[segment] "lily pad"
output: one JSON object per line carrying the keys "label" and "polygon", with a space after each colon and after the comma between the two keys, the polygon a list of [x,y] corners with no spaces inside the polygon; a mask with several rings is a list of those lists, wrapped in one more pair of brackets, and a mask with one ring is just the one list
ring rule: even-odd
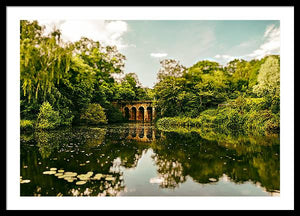
{"label": "lily pad", "polygon": [[113,177],[106,177],[105,180],[110,181],[114,181],[116,179]]}
{"label": "lily pad", "polygon": [[58,169],[56,168],[50,168],[50,171],[56,171]]}
{"label": "lily pad", "polygon": [[62,173],[65,171],[63,170],[59,170],[56,172]]}
{"label": "lily pad", "polygon": [[69,182],[74,182],[72,181],[76,180],[78,179],[70,176],[65,176],[64,179],[65,180]]}
{"label": "lily pad", "polygon": [[21,180],[20,182],[21,184],[25,183],[29,183],[31,181],[29,180]]}
{"label": "lily pad", "polygon": [[81,174],[77,176],[80,180],[85,181],[89,180],[90,178],[91,177],[85,174]]}
{"label": "lily pad", "polygon": [[77,173],[75,172],[65,172],[64,175],[67,176],[77,176]]}
{"label": "lily pad", "polygon": [[86,181],[78,181],[77,180],[76,185],[82,185],[86,183]]}
{"label": "lily pad", "polygon": [[93,172],[87,172],[87,174],[86,175],[91,177],[93,174]]}
{"label": "lily pad", "polygon": [[47,175],[55,174],[57,172],[55,171],[44,171],[43,174],[49,174]]}
{"label": "lily pad", "polygon": [[97,174],[92,178],[90,179],[95,180],[99,180],[103,177],[105,177],[101,174]]}
{"label": "lily pad", "polygon": [[95,176],[91,179],[94,180],[99,180],[103,177],[105,177],[103,175],[99,173],[100,174],[95,174]]}
{"label": "lily pad", "polygon": [[59,176],[63,175],[63,173],[56,173],[55,176]]}

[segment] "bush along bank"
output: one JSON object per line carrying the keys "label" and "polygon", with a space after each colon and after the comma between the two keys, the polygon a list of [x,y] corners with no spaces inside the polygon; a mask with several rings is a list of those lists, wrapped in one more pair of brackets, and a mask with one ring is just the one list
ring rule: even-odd
{"label": "bush along bank", "polygon": [[249,134],[266,135],[280,133],[280,117],[279,112],[274,113],[269,109],[270,105],[267,99],[263,98],[247,98],[239,97],[232,101],[226,106],[219,107],[215,109],[209,109],[201,112],[199,116],[195,118],[185,117],[177,116],[179,117],[167,117],[159,119],[157,122],[158,127],[162,128],[175,127],[196,127],[204,129],[214,129],[224,133],[241,132]]}
{"label": "bush along bank", "polygon": [[[60,111],[55,111],[49,102],[45,101],[41,106],[38,114],[36,120],[21,119],[20,124],[21,131],[45,130],[50,130],[65,126],[71,126],[71,121],[67,123],[63,121],[63,119],[59,112]],[[80,118],[81,124],[90,125],[98,125],[107,124],[107,120],[106,115],[101,105],[97,104],[89,104],[86,109],[82,110]]]}

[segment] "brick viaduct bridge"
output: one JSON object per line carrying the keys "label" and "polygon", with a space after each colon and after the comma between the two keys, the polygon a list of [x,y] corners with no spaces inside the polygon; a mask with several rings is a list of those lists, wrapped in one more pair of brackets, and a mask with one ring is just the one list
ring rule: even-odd
{"label": "brick viaduct bridge", "polygon": [[149,100],[146,100],[142,101],[125,101],[113,102],[113,105],[117,107],[122,113],[125,118],[126,119],[130,121],[150,122],[154,120],[156,115],[155,108],[153,105],[153,101]]}

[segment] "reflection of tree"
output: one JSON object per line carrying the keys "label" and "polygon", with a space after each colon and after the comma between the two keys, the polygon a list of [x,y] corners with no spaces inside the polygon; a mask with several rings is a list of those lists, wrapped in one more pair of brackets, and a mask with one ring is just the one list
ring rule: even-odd
{"label": "reflection of tree", "polygon": [[43,131],[37,131],[39,132],[35,132],[35,138],[37,142],[37,146],[39,147],[39,151],[43,159],[44,158],[49,158],[49,157],[54,150],[58,148],[58,143],[56,138],[55,140],[55,134],[51,132]]}
{"label": "reflection of tree", "polygon": [[[74,196],[72,195],[95,196],[116,196],[124,190],[124,181],[120,167],[132,168],[137,166],[138,161],[141,157],[147,145],[134,140],[126,141],[126,127],[119,127],[111,129],[106,127],[100,128],[77,127],[75,128],[68,128],[59,130],[35,132],[35,138],[30,142],[24,139],[24,143],[21,154],[21,169],[25,164],[29,167],[21,170],[21,175],[31,180],[31,184],[22,186],[21,195],[50,195],[52,196],[61,195]],[[67,171],[82,174],[92,171],[94,174],[99,173],[106,175],[112,175],[115,179],[106,181],[105,179],[90,181],[83,185],[76,185],[75,181],[71,183],[53,176],[43,175],[43,170],[53,167]],[[35,140],[38,148],[31,147],[30,151],[26,150],[31,146],[25,144],[31,143],[34,144]],[[37,186],[43,189],[36,191]],[[41,156],[42,160],[38,161]]]}
{"label": "reflection of tree", "polygon": [[[259,183],[269,191],[279,190],[279,140],[275,137],[260,137],[256,138],[252,137],[236,137],[220,134],[224,139],[219,141],[203,139],[198,133],[185,131],[181,130],[179,133],[175,132],[164,132],[164,137],[151,144],[156,154],[155,158],[158,169],[159,175],[163,177],[165,175],[170,181],[163,181],[164,187],[169,183],[169,187],[174,187],[175,183],[181,182],[180,180],[184,181],[187,175],[191,176],[194,181],[201,183],[210,183],[212,178],[217,179],[225,174],[233,181],[237,183],[242,183],[247,181],[251,181],[255,183]],[[181,166],[172,166],[175,160]]]}
{"label": "reflection of tree", "polygon": [[266,160],[264,156],[262,156],[258,155],[257,157],[253,158],[253,162],[252,163],[253,165],[257,170],[262,186],[266,187],[268,191],[275,191],[280,189],[280,173],[279,158],[267,154],[267,156],[271,156],[269,157],[271,158]]}
{"label": "reflection of tree", "polygon": [[159,173],[159,178],[162,179],[162,183],[161,181],[160,187],[165,188],[175,188],[179,186],[179,184],[185,182],[185,177],[183,174],[183,168],[181,164],[177,161],[171,161],[163,158],[158,155],[157,154],[154,158],[154,160],[158,168],[157,172]]}
{"label": "reflection of tree", "polygon": [[20,135],[20,139],[21,143],[27,143],[33,140],[34,136],[33,137],[33,133],[21,133]]}
{"label": "reflection of tree", "polygon": [[[223,174],[223,161],[215,155],[215,152],[220,152],[221,155],[225,155],[225,152],[221,152],[218,148],[219,148],[216,143],[212,143],[202,139],[199,135],[195,133],[185,134],[180,134],[171,132],[169,133],[165,133],[165,138],[157,141],[153,147],[159,156],[159,157],[163,157],[171,163],[177,159],[177,163],[180,164],[181,169],[180,172],[182,176],[180,180],[185,181],[187,175],[191,176],[194,180],[200,183],[210,183],[209,178],[213,177],[217,178]],[[160,170],[165,170],[159,166],[161,164],[157,164]],[[169,171],[169,173],[175,173],[175,171]],[[179,178],[174,176],[173,178]],[[164,163],[168,164],[167,162]]]}
{"label": "reflection of tree", "polygon": [[112,141],[109,145],[103,147],[104,152],[107,152],[105,153],[112,156],[110,157],[114,159],[119,157],[120,161],[119,167],[120,166],[122,166],[126,168],[132,168],[136,167],[139,160],[142,156],[144,148],[146,147],[144,145],[133,140],[129,141],[125,142],[127,143],[121,143]]}
{"label": "reflection of tree", "polygon": [[68,190],[67,194],[71,196],[116,196],[120,195],[120,193],[124,191],[125,187],[124,185],[124,181],[122,179],[121,180],[119,175],[117,176],[114,174],[116,176],[115,180],[111,181],[99,180],[101,181],[92,181],[80,186],[74,186]]}
{"label": "reflection of tree", "polygon": [[104,140],[107,129],[105,128],[93,128],[90,130],[93,130],[94,133],[90,135],[92,136],[87,137],[86,141],[86,145],[89,147],[95,147],[101,144]]}
{"label": "reflection of tree", "polygon": [[[126,140],[128,133],[128,126],[112,128],[101,128],[97,129],[89,128],[77,128],[35,133],[35,139],[37,143],[38,149],[31,147],[30,152],[28,143],[35,143],[31,140],[22,139],[24,144],[21,153],[21,167],[28,165],[28,169],[21,169],[21,176],[31,179],[31,184],[21,186],[21,194],[27,194],[56,195],[60,193],[64,195],[91,196],[116,196],[125,189],[121,167],[130,168],[136,167],[144,152],[151,146],[155,154],[153,158],[157,166],[160,188],[176,188],[190,176],[196,182],[205,184],[211,182],[212,177],[217,180],[225,174],[232,182],[242,183],[250,180],[263,186],[268,191],[274,191],[279,190],[279,138],[230,136],[223,134],[210,136],[210,139],[203,138],[198,132],[182,131],[165,132],[151,144],[134,140]],[[107,181],[103,179],[99,181],[90,181],[83,185],[75,185],[75,182],[70,183],[52,176],[46,176],[41,174],[46,167],[55,167],[80,174],[90,172],[108,174],[114,175],[115,181]],[[36,191],[36,186],[43,189]],[[213,137],[219,137],[216,141]],[[41,154],[43,159],[39,160]],[[40,166],[36,165],[41,162]]]}

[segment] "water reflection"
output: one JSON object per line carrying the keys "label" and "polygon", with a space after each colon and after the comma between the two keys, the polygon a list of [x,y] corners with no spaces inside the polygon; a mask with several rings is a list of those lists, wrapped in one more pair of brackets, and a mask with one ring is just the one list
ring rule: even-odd
{"label": "water reflection", "polygon": [[[228,142],[223,142],[211,141],[204,139],[196,132],[186,133],[167,132],[165,135],[167,137],[156,142],[153,148],[156,153],[155,161],[157,161],[158,171],[162,175],[167,175],[167,179],[173,178],[173,183],[169,186],[174,187],[176,181],[177,185],[185,180],[177,176],[191,176],[195,182],[204,184],[211,183],[211,179],[219,179],[225,174],[234,182],[239,184],[250,181],[254,183],[260,183],[261,186],[265,187],[267,191],[273,192],[279,190],[279,182],[280,178],[279,167],[279,139],[275,137],[269,138],[265,138],[263,143],[256,142],[252,144],[250,140],[237,139],[240,141],[238,145]],[[266,146],[267,139],[269,144]],[[257,139],[252,139],[256,141]]]}
{"label": "water reflection", "polygon": [[[222,134],[206,134],[201,131],[193,131],[180,129],[166,130],[159,130],[150,124],[130,124],[114,125],[98,128],[87,128],[83,127],[46,132],[39,132],[32,134],[21,134],[21,175],[23,179],[30,179],[30,183],[21,185],[21,196],[110,196],[131,195],[128,191],[135,190],[137,195],[164,195],[166,190],[171,195],[191,195],[187,192],[181,192],[182,185],[193,191],[193,195],[202,195],[202,185],[208,185],[212,188],[205,194],[212,195],[218,195],[219,185],[228,182],[246,187],[249,183],[254,187],[259,189],[243,195],[272,195],[279,192],[280,171],[279,166],[279,137],[249,137],[239,136],[235,137]],[[67,172],[75,172],[79,175],[89,172],[96,174],[111,176],[113,180],[102,178],[98,180],[88,180],[84,185],[76,185],[76,181],[69,182],[54,175],[43,175],[44,171],[52,168],[62,169]],[[239,195],[235,194],[222,192],[223,195]],[[147,164],[140,162],[144,160],[149,161]],[[152,178],[144,174],[151,173]],[[134,179],[128,177],[138,176]],[[138,185],[143,186],[138,190]],[[151,170],[155,171],[152,175]]]}
{"label": "water reflection", "polygon": [[128,130],[126,128],[126,139],[131,140],[135,140],[141,142],[152,142],[156,140],[156,137],[160,137],[157,130],[150,124],[128,124],[129,127]]}

